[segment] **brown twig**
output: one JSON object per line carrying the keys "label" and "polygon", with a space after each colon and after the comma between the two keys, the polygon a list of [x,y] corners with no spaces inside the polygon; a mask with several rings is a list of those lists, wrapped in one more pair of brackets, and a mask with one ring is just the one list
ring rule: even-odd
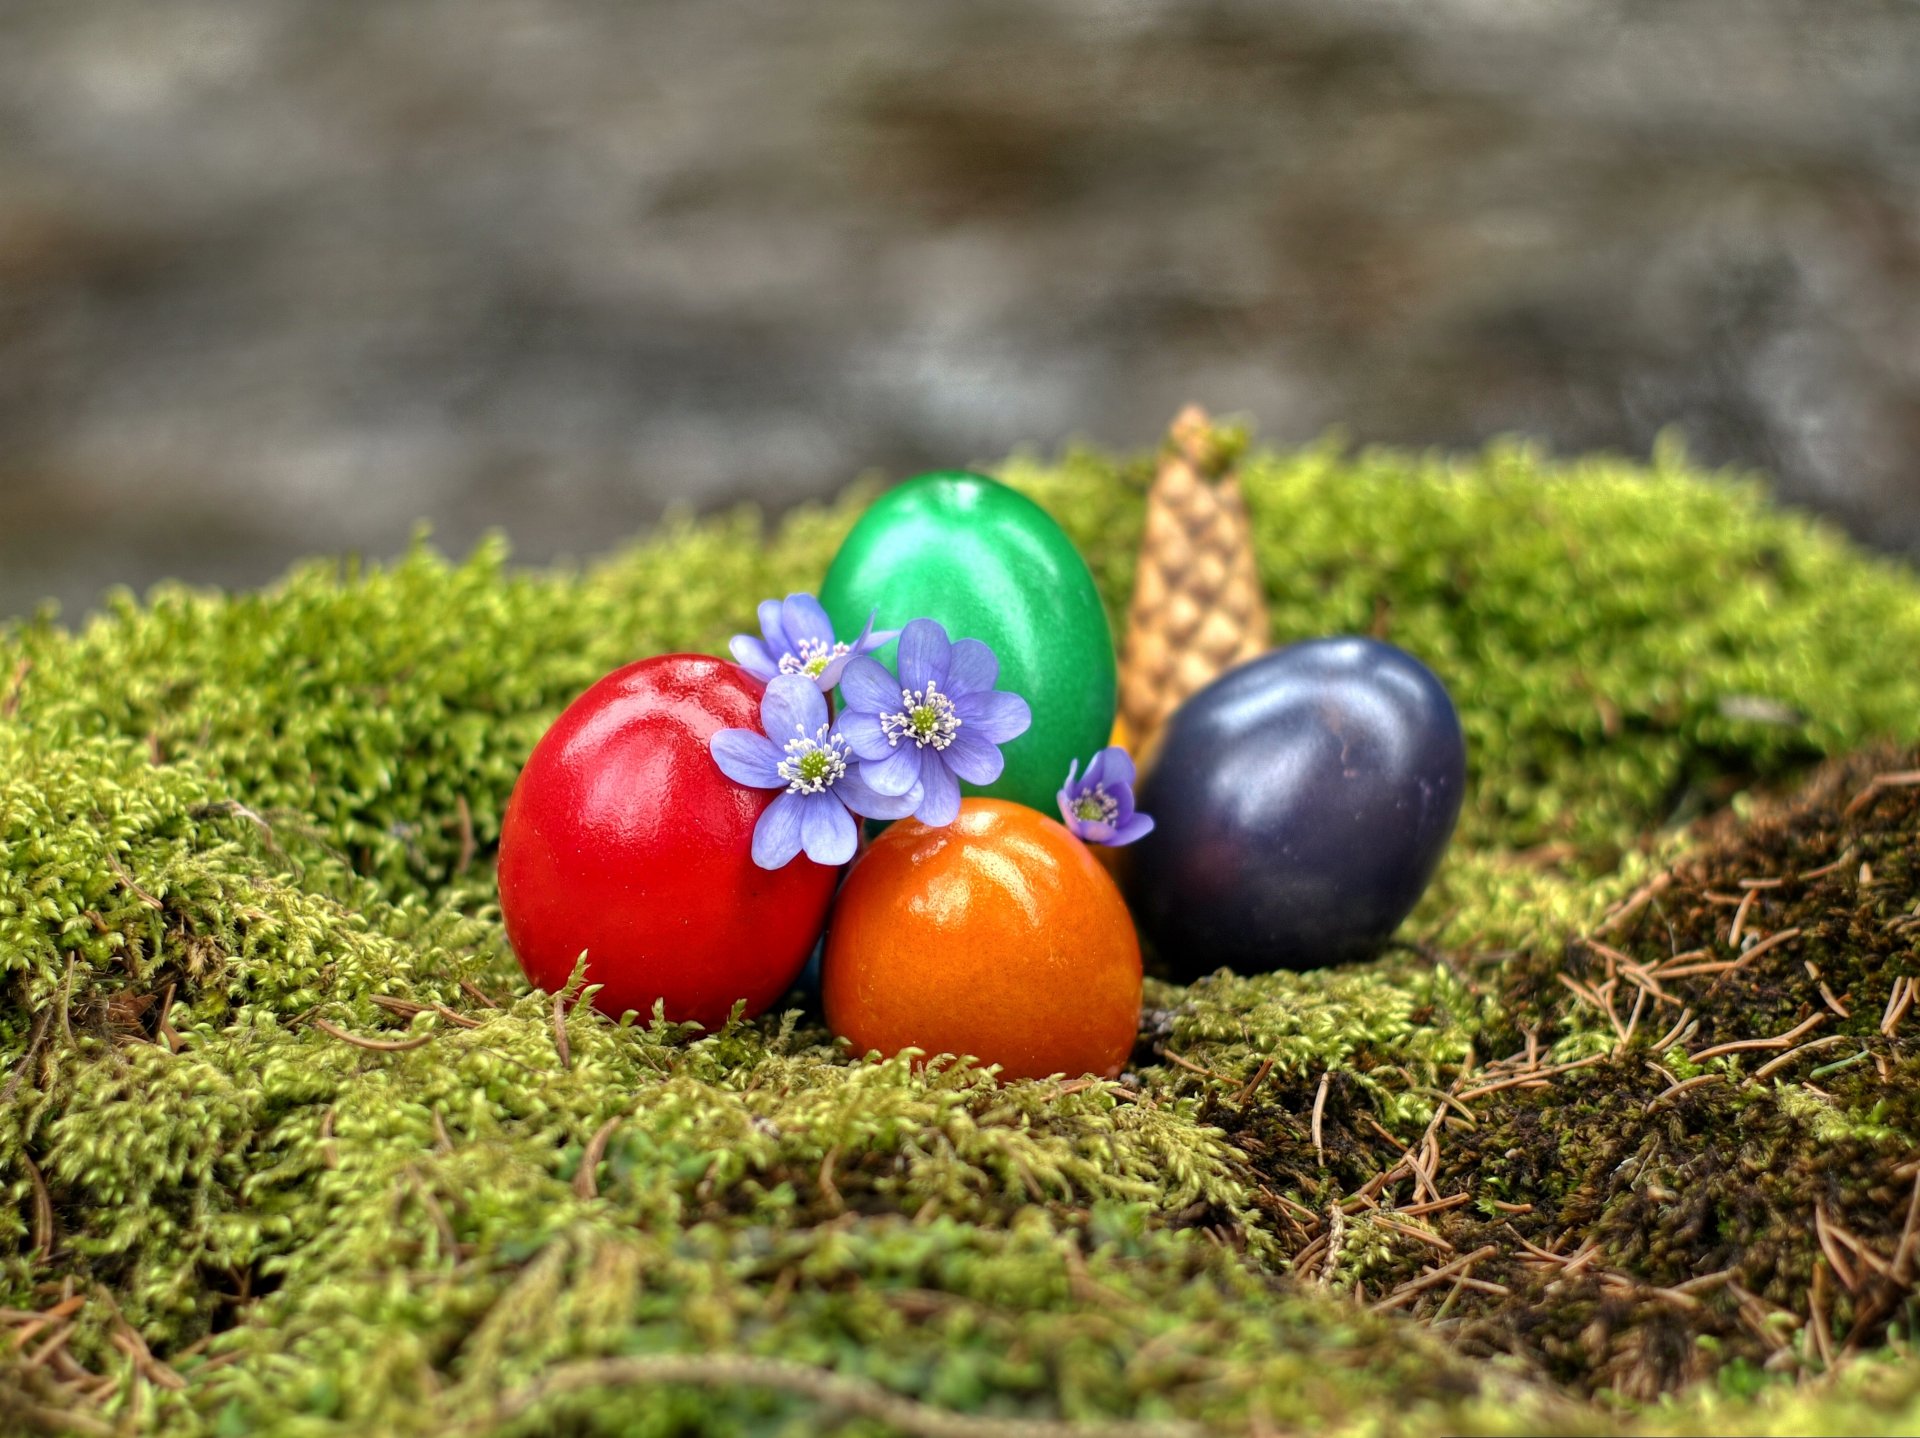
{"label": "brown twig", "polygon": [[1153,1051],[1163,1059],[1191,1072],[1224,1083],[1233,1083],[1231,1076],[1224,1075],[1195,1063],[1179,1055],[1162,1045],[1155,1044]]}
{"label": "brown twig", "polygon": [[49,1029],[53,1015],[52,1009],[43,1006],[37,1013],[31,1029],[27,1047],[0,1094],[0,1108],[11,1104],[27,1072],[38,1055]]}
{"label": "brown twig", "polygon": [[163,994],[160,1007],[160,1011],[155,1024],[155,1032],[170,1054],[179,1052],[181,1045],[180,1037],[170,1024],[170,1016],[176,994],[176,983],[170,981]]}
{"label": "brown twig", "polygon": [[1823,1012],[1815,1014],[1789,1032],[1771,1038],[1734,1041],[1711,1046],[1689,1055],[1690,1062],[1699,1063],[1706,1059],[1736,1052],[1785,1048],[1802,1036],[1826,1021],[1827,1015]]}
{"label": "brown twig", "polygon": [[501,1006],[492,999],[482,990],[470,980],[463,978],[458,981],[460,988],[488,1009],[497,1009]]}
{"label": "brown twig", "polygon": [[135,896],[140,903],[152,910],[159,911],[164,909],[164,903],[140,887],[130,872],[111,851],[107,850],[103,852],[107,863],[121,881]]}
{"label": "brown twig", "polygon": [[434,1012],[458,1027],[469,1029],[482,1028],[482,1022],[457,1012],[438,1002],[426,1003],[384,995],[373,995],[370,1001],[378,1006],[403,1018],[410,1018],[422,1012]]}
{"label": "brown twig", "polygon": [[1401,1207],[1393,1211],[1396,1217],[1412,1217],[1450,1209],[1472,1201],[1472,1194],[1463,1193],[1449,1197]]}
{"label": "brown twig", "polygon": [[1915,996],[1916,982],[1910,975],[1897,981],[1879,1030],[1890,1039],[1913,1002]]}
{"label": "brown twig", "polygon": [[1758,896],[1759,890],[1747,889],[1740,901],[1733,917],[1726,943],[1737,955],[1740,951],[1739,942],[1748,915]]}
{"label": "brown twig", "polygon": [[1275,1066],[1275,1058],[1270,1055],[1264,1058],[1253,1076],[1233,1099],[1234,1106],[1244,1106],[1266,1080]]}
{"label": "brown twig", "polygon": [[1661,979],[1668,979],[1714,973],[1730,973],[1746,967],[1751,962],[1801,934],[1802,930],[1798,926],[1781,931],[1756,943],[1735,959],[1682,965],[1678,967],[1661,967],[1655,971]]}
{"label": "brown twig", "polygon": [[1834,1360],[1829,1314],[1829,1302],[1827,1277],[1828,1269],[1827,1262],[1815,1260],[1808,1298],[1809,1306],[1808,1326],[1819,1354],[1823,1369],[1831,1370]]}
{"label": "brown twig", "polygon": [[1881,793],[1891,788],[1912,786],[1920,783],[1920,770],[1883,773],[1875,775],[1843,810],[1843,817],[1851,817],[1866,807]]}
{"label": "brown twig", "polygon": [[1764,1064],[1752,1075],[1753,1081],[1763,1081],[1779,1070],[1809,1053],[1818,1051],[1848,1041],[1849,1035],[1839,1034],[1828,1036],[1799,1045]]}
{"label": "brown twig", "polygon": [[1312,1111],[1311,1132],[1318,1161],[1324,1168],[1325,1158],[1323,1135],[1323,1124],[1324,1112],[1330,1084],[1330,1071],[1324,1071],[1319,1083]]}
{"label": "brown twig", "polygon": [[590,1200],[598,1197],[597,1168],[603,1157],[607,1143],[624,1116],[617,1115],[606,1120],[591,1137],[583,1152],[580,1165],[573,1182],[574,1193],[582,1200]]}
{"label": "brown twig", "polygon": [[12,719],[17,713],[23,691],[23,685],[33,668],[33,661],[29,658],[22,658],[15,667],[4,702],[0,704],[0,718]]}
{"label": "brown twig", "polygon": [[1498,1245],[1488,1244],[1437,1269],[1431,1270],[1401,1285],[1383,1299],[1372,1305],[1374,1311],[1388,1311],[1402,1306],[1427,1289],[1458,1273],[1468,1271],[1477,1262],[1498,1252]]}
{"label": "brown twig", "polygon": [[1724,1079],[1725,1075],[1717,1073],[1699,1075],[1681,1082],[1677,1082],[1648,1102],[1642,1113],[1650,1114],[1661,1102],[1684,1092]]}
{"label": "brown twig", "polygon": [[552,1027],[557,1051],[563,1070],[571,1070],[571,1055],[570,1040],[566,1023],[566,995],[563,989],[555,994],[552,1009]]}
{"label": "brown twig", "polygon": [[1838,1242],[1831,1230],[1823,1199],[1817,1200],[1815,1207],[1815,1226],[1817,1239],[1828,1264],[1849,1294],[1857,1294],[1858,1284],[1850,1266],[1841,1255]]}
{"label": "brown twig", "polygon": [[1674,875],[1669,871],[1661,874],[1642,886],[1612,910],[1593,931],[1598,935],[1610,934],[1623,925],[1650,902],[1664,892],[1674,881]]}
{"label": "brown twig", "polygon": [[316,1028],[340,1040],[356,1047],[376,1051],[395,1052],[417,1049],[432,1041],[434,1035],[430,1033],[404,1040],[376,1040],[353,1034],[323,1019],[316,1018],[311,1020]]}
{"label": "brown twig", "polygon": [[54,1218],[51,1196],[40,1169],[29,1154],[23,1149],[20,1156],[26,1168],[34,1192],[34,1227],[36,1255],[43,1260],[51,1255],[55,1239]]}
{"label": "brown twig", "polygon": [[1648,992],[1643,986],[1638,992],[1627,1024],[1614,1051],[1616,1055],[1624,1051],[1630,1044],[1637,1029]]}
{"label": "brown twig", "polygon": [[1456,1251],[1453,1245],[1443,1238],[1411,1224],[1403,1223],[1390,1216],[1382,1214],[1374,1218],[1376,1223],[1392,1231],[1448,1252]]}
{"label": "brown twig", "polygon": [[1664,1055],[1677,1043],[1683,1041],[1687,1027],[1693,1018],[1691,1008],[1684,1009],[1673,1026],[1661,1039],[1649,1046],[1649,1052]]}
{"label": "brown twig", "polygon": [[844,1200],[834,1180],[834,1168],[841,1152],[841,1147],[837,1144],[829,1148],[823,1157],[817,1178],[817,1186],[822,1196],[836,1213],[845,1211]]}
{"label": "brown twig", "polygon": [[1603,1061],[1611,1057],[1610,1053],[1593,1054],[1587,1058],[1537,1070],[1530,1074],[1517,1076],[1460,1093],[1454,1096],[1463,1102],[1470,1099],[1509,1088],[1538,1083],[1544,1083],[1545,1079],[1589,1066]]}
{"label": "brown twig", "polygon": [[115,1330],[111,1342],[132,1360],[137,1371],[150,1382],[174,1392],[184,1391],[187,1385],[182,1377],[168,1365],[154,1356],[143,1336],[121,1313],[110,1292],[96,1284],[96,1292],[113,1314]]}
{"label": "brown twig", "polygon": [[1836,859],[1825,865],[1804,872],[1796,876],[1799,880],[1804,881],[1826,876],[1845,866],[1851,859],[1855,851],[1853,845],[1849,844],[1843,848],[1841,855]]}

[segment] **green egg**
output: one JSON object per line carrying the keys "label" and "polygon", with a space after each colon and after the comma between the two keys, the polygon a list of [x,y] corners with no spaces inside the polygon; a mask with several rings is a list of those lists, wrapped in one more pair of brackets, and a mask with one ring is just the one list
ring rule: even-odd
{"label": "green egg", "polygon": [[[998,688],[1020,694],[1033,711],[1030,730],[1001,748],[1006,768],[996,783],[962,789],[1018,802],[1052,815],[1071,760],[1086,761],[1110,740],[1116,706],[1116,667],[1111,629],[1090,572],[1065,532],[1037,504],[994,480],[967,472],[935,472],[908,480],[876,501],[854,526],[830,566],[820,596],[839,636],[855,635],[874,610],[878,629],[899,629],[915,618],[934,618],[954,640],[969,637],[986,642],[999,661]],[[889,644],[875,656],[893,669],[897,645]]]}

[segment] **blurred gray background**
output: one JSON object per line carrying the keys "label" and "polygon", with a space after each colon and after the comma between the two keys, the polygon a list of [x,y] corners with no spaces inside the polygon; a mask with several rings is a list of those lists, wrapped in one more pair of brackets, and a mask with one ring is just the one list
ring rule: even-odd
{"label": "blurred gray background", "polygon": [[875,469],[896,475],[1085,436],[1117,446],[1149,444],[1185,398],[1254,417],[1268,440],[1295,444],[1339,425],[1357,440],[1468,446],[1501,431],[1640,454],[1671,424],[1702,459],[1765,468],[1784,492],[1889,549],[1920,549],[1920,5],[1911,0],[1016,0],[618,0],[0,0],[0,616],[57,596],[72,617],[112,582],[260,583],[308,551],[396,552],[420,517],[454,550],[501,526],[527,561],[603,550],[675,502],[793,504]]}

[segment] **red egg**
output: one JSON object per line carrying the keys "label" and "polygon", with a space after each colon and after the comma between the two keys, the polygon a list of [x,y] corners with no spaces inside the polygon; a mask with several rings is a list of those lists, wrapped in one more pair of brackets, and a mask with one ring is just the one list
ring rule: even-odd
{"label": "red egg", "polygon": [[711,757],[707,741],[720,728],[758,729],[763,683],[732,663],[701,655],[667,655],[634,663],[604,678],[573,702],[535,747],[515,787],[503,822],[498,871],[502,912],[509,939],[530,982],[549,991],[563,988],[585,950],[587,984],[601,985],[594,1004],[612,1017],[632,1008],[647,1017],[660,1000],[667,1018],[717,1026],[742,999],[750,1016],[765,1010],[788,990],[822,932],[838,871],[800,856],[779,870],[762,870],[750,858],[754,824],[779,791],[748,789],[725,777]]}

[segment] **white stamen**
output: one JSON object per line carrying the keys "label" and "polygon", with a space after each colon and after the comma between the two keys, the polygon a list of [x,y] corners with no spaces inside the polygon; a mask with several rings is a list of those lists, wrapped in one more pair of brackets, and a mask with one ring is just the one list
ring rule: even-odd
{"label": "white stamen", "polygon": [[797,653],[789,652],[781,656],[778,667],[781,673],[802,675],[813,678],[819,677],[831,660],[851,652],[850,646],[842,641],[828,645],[825,641],[814,639],[801,639]]}
{"label": "white stamen", "polygon": [[924,691],[902,689],[902,711],[880,714],[879,722],[890,747],[897,748],[902,740],[909,740],[922,749],[929,743],[937,750],[944,750],[951,744],[963,722],[955,711],[953,701],[938,690],[936,682],[930,679]]}
{"label": "white stamen", "polygon": [[1108,792],[1104,784],[1100,784],[1069,801],[1074,816],[1083,821],[1112,825],[1120,812],[1118,801]]}
{"label": "white stamen", "polygon": [[803,726],[796,724],[796,737],[786,741],[784,747],[787,757],[776,765],[776,773],[787,782],[787,792],[813,794],[824,792],[847,773],[849,751],[845,739],[831,731],[831,724],[822,724],[814,736],[809,737]]}

